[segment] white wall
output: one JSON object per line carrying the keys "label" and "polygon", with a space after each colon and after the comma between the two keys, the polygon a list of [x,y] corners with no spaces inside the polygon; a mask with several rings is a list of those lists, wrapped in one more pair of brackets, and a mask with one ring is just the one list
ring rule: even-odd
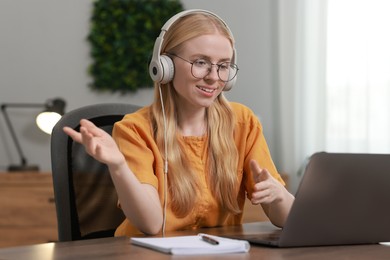
{"label": "white wall", "polygon": [[[91,80],[87,73],[87,68],[91,62],[89,55],[89,47],[86,40],[89,28],[89,19],[93,1],[87,0],[0,0],[0,103],[43,103],[47,98],[62,97],[67,101],[67,111],[87,104],[113,102],[127,102],[139,105],[149,104],[152,100],[152,90],[149,89],[126,95],[92,92],[87,86]],[[250,0],[246,1],[226,0],[196,0],[181,0],[186,9],[191,8],[207,9],[220,15],[229,25],[235,36],[238,56],[238,64],[240,68],[237,84],[227,95],[230,100],[242,102],[252,108],[261,119],[272,152],[273,148],[272,93],[272,52],[272,0]],[[9,109],[9,113],[26,156],[30,163],[38,164],[43,171],[50,171],[50,137],[39,131],[34,124],[34,118],[38,110],[18,109]],[[0,171],[5,169],[10,163],[18,163],[18,156],[2,117],[0,115]]]}

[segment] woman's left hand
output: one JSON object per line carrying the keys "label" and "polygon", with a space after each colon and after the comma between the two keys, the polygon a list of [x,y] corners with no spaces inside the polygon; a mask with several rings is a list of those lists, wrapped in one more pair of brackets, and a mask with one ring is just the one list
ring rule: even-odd
{"label": "woman's left hand", "polygon": [[278,202],[282,200],[285,193],[285,187],[277,180],[271,175],[267,169],[261,169],[257,162],[255,160],[251,160],[250,165],[255,182],[254,189],[251,200],[252,204],[270,204],[274,202]]}
{"label": "woman's left hand", "polygon": [[294,200],[294,196],[276,179],[265,169],[261,169],[257,162],[255,160],[251,160],[250,165],[255,182],[251,199],[252,204],[261,204],[266,214],[270,220],[273,224],[279,227],[283,227],[288,215]]}

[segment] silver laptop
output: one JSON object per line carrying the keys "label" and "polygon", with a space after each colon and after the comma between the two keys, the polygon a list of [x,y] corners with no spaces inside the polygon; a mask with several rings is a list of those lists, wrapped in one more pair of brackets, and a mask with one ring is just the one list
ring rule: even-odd
{"label": "silver laptop", "polygon": [[281,247],[368,244],[390,241],[390,154],[346,154],[321,152],[315,154],[311,157],[299,186],[293,206],[283,229],[277,230],[271,234],[248,235],[234,237],[247,240],[251,243]]}

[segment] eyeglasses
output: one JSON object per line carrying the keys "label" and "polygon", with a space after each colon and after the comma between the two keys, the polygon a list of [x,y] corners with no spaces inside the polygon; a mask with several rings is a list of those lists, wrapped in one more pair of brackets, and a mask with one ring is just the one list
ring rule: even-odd
{"label": "eyeglasses", "polygon": [[226,82],[231,81],[237,74],[238,70],[239,70],[237,65],[233,63],[227,62],[223,62],[218,64],[214,64],[210,61],[206,59],[197,59],[193,61],[190,61],[183,58],[177,55],[172,53],[167,53],[191,64],[191,72],[194,77],[198,79],[203,79],[211,72],[212,68],[213,65],[217,66],[217,72],[218,76],[221,81]]}

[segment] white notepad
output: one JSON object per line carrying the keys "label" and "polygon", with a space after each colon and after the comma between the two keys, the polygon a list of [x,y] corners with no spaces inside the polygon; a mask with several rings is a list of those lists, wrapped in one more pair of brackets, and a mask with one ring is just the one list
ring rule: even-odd
{"label": "white notepad", "polygon": [[[232,239],[215,236],[205,234],[197,234],[199,235],[187,236],[165,237],[150,237],[142,238],[134,237],[130,238],[131,243],[137,245],[145,247],[159,251],[165,253],[176,255],[191,255],[214,254],[244,253],[250,251],[250,245],[247,241],[243,240]],[[205,241],[202,238],[203,235],[210,237],[218,241],[218,244],[212,244]]]}

